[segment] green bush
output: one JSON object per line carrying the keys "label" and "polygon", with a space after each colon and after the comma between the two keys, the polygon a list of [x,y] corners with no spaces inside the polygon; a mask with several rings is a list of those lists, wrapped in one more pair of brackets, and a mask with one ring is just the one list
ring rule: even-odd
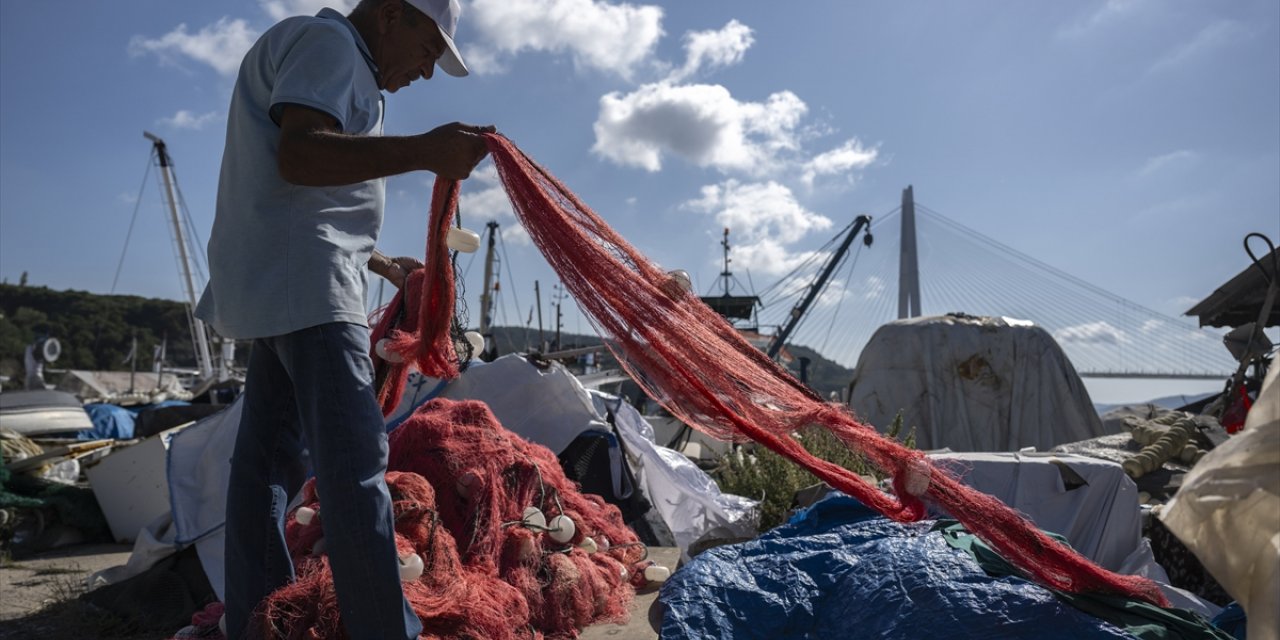
{"label": "green bush", "polygon": [[[795,492],[820,482],[811,473],[776,453],[758,445],[748,444],[722,457],[719,465],[713,474],[721,490],[728,493],[760,500],[758,508],[759,528],[762,532],[784,523],[792,507]],[[813,424],[793,435],[810,454],[861,475],[871,476],[878,481],[884,477],[860,455],[852,451],[825,428]],[[886,436],[897,439],[902,427],[902,414],[898,413]],[[914,426],[903,443],[907,446],[914,447]]]}

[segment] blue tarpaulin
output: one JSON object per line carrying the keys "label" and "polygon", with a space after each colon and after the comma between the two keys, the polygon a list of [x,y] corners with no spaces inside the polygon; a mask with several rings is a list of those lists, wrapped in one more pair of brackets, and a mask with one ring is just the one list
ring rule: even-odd
{"label": "blue tarpaulin", "polygon": [[663,587],[659,597],[665,608],[661,637],[668,640],[689,638],[786,639],[1035,638],[1039,640],[1091,638],[1133,638],[1127,632],[1058,599],[1051,591],[1016,577],[989,577],[971,556],[949,546],[931,521],[907,524],[891,522],[850,497],[837,493],[796,516],[791,522],[749,542],[711,549],[675,573]]}
{"label": "blue tarpaulin", "polygon": [[92,429],[79,432],[76,438],[81,441],[105,439],[116,439],[125,440],[134,438],[137,416],[144,411],[171,406],[185,406],[191,403],[183,401],[170,400],[159,403],[126,407],[105,403],[94,403],[83,406],[93,424]]}
{"label": "blue tarpaulin", "polygon": [[101,403],[97,404],[87,404],[84,408],[93,423],[93,429],[77,433],[77,440],[122,439],[130,439],[134,437],[135,425],[135,413],[123,407],[112,404]]}

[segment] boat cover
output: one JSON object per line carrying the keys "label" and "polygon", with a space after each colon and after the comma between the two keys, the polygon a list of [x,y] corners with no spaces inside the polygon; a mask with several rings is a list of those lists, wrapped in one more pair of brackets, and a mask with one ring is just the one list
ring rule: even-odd
{"label": "boat cover", "polygon": [[[974,556],[952,546],[931,520],[907,524],[892,522],[844,494],[834,494],[797,515],[792,521],[750,542],[719,547],[703,553],[675,573],[662,588],[659,598],[665,610],[660,634],[663,639],[718,638],[775,640],[800,639],[1036,638],[1040,640],[1135,637],[1119,627],[1072,606],[1047,589],[1017,577],[990,577]],[[1153,614],[1203,627],[1204,621],[1187,612],[1154,608]],[[1205,637],[1174,634],[1142,637]]]}
{"label": "boat cover", "polygon": [[1047,331],[1026,321],[954,314],[894,321],[879,327],[860,355],[850,387],[850,405],[860,418],[884,431],[901,410],[905,427],[916,429],[916,446],[922,450],[948,448],[954,451],[1014,451],[1031,446],[1043,451],[1059,444],[1089,439],[1105,433],[1086,390],[1069,360]]}
{"label": "boat cover", "polygon": [[180,379],[174,374],[159,374],[148,372],[68,370],[58,383],[57,388],[62,391],[70,392],[84,399],[108,399],[120,396],[136,396],[147,395],[155,397],[160,396],[182,398],[191,396],[182,386]]}
{"label": "boat cover", "polygon": [[125,440],[134,438],[136,419],[135,413],[121,406],[105,403],[93,403],[83,406],[93,423],[93,428],[77,433],[77,440],[84,440],[116,439]]}

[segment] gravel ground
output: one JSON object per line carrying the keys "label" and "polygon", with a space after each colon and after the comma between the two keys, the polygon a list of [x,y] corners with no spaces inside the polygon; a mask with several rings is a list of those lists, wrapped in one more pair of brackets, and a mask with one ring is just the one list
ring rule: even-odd
{"label": "gravel ground", "polygon": [[120,640],[157,640],[166,636],[153,633],[141,633],[109,615],[76,599],[84,590],[85,578],[98,571],[125,563],[130,555],[131,545],[96,544],[69,547],[18,560],[0,561],[0,639],[109,638]]}

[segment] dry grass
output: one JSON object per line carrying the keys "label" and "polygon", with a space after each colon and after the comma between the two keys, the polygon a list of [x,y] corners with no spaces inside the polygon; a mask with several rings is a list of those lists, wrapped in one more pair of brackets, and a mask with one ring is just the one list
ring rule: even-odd
{"label": "dry grass", "polygon": [[84,592],[82,576],[84,572],[68,569],[41,569],[35,575],[56,575],[60,577],[52,584],[52,593],[48,603],[34,613],[0,622],[0,639],[38,638],[48,639],[159,640],[167,639],[174,630],[149,629],[137,622],[125,620],[79,599]]}

